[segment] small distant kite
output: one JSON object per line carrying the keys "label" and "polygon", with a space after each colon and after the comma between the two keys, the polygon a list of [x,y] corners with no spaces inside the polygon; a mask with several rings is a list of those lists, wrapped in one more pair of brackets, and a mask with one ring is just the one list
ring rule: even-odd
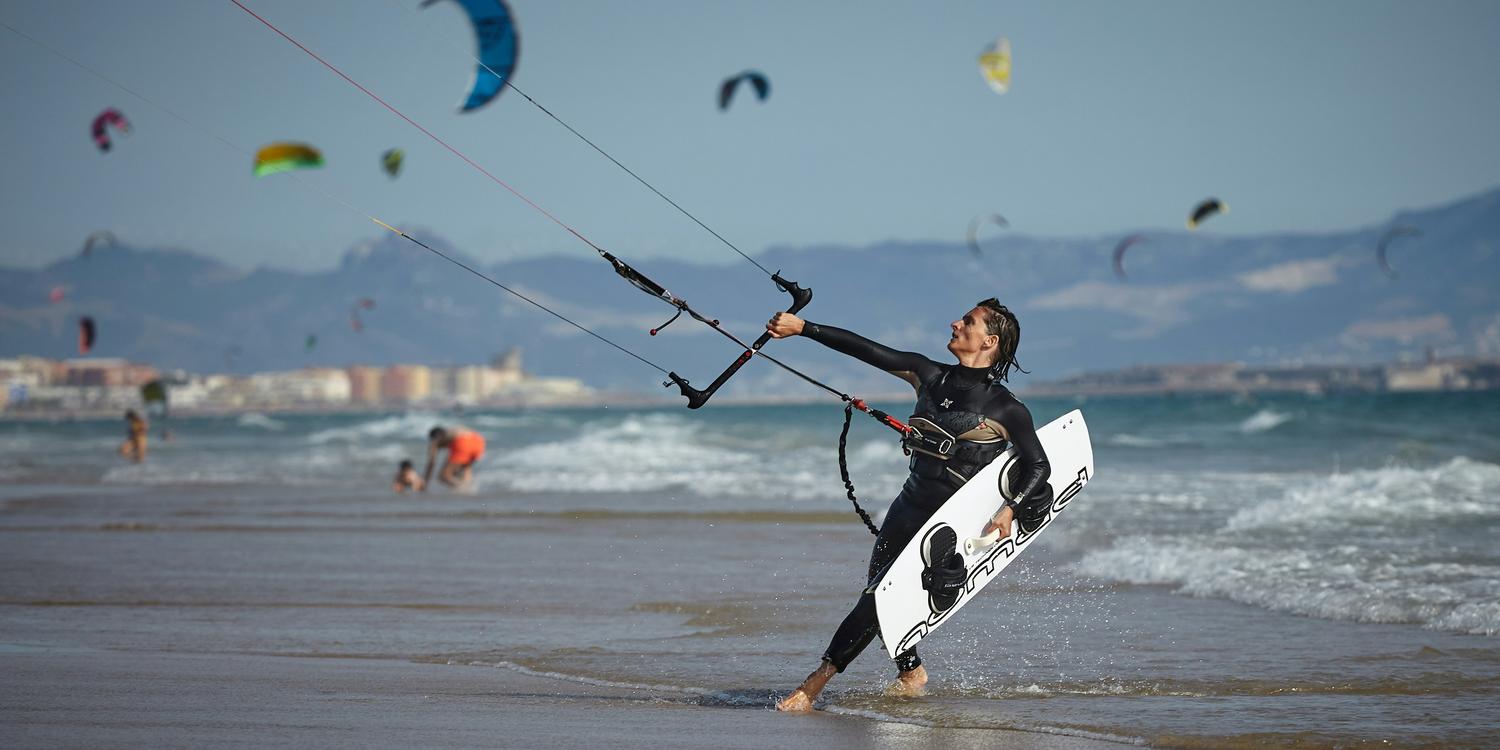
{"label": "small distant kite", "polygon": [[1387,249],[1391,242],[1398,238],[1405,236],[1421,236],[1420,230],[1415,227],[1403,225],[1395,227],[1386,232],[1378,242],[1376,256],[1379,266],[1388,277],[1394,279],[1397,275],[1393,267],[1389,265],[1387,257]]}
{"label": "small distant kite", "polygon": [[308,334],[305,340],[304,347],[304,352],[309,352],[317,346],[318,338],[315,334]]}
{"label": "small distant kite", "polygon": [[91,256],[92,252],[96,246],[103,245],[107,247],[114,247],[117,243],[115,236],[110,232],[106,230],[101,230],[90,234],[86,239],[81,252],[82,257],[87,258]]}
{"label": "small distant kite", "polygon": [[55,286],[50,291],[48,296],[50,302],[55,304],[64,300],[65,296],[65,288],[62,286]]}
{"label": "small distant kite", "polygon": [[764,101],[770,94],[770,85],[768,79],[759,71],[748,70],[725,80],[721,85],[718,100],[718,108],[722,111],[727,109],[741,81],[748,81],[755,90],[759,101]]}
{"label": "small distant kite", "polygon": [[1008,228],[1008,221],[1001,215],[996,213],[987,215],[982,214],[973,218],[968,227],[967,239],[968,247],[976,258],[981,256],[981,249],[978,239],[978,232],[985,223],[992,223],[1002,228]]}
{"label": "small distant kite", "polygon": [[374,309],[376,305],[375,300],[368,298],[360,298],[351,309],[351,325],[355,333],[362,332],[363,328],[362,320],[359,314],[359,310],[370,310]]}
{"label": "small distant kite", "polygon": [[254,176],[259,177],[284,171],[321,167],[324,163],[321,153],[310,145],[287,142],[280,142],[265,146],[256,153],[254,164]]}
{"label": "small distant kite", "polygon": [[394,179],[399,175],[404,159],[404,151],[398,148],[394,148],[385,152],[382,156],[382,167],[389,177]]}
{"label": "small distant kite", "polygon": [[92,349],[96,340],[96,327],[95,322],[90,316],[85,316],[80,318],[78,325],[78,350],[81,355],[87,355]]}
{"label": "small distant kite", "polygon": [[1011,51],[1008,39],[1001,37],[983,51],[979,57],[979,65],[981,74],[988,85],[998,94],[1003,94],[1007,92],[1010,84],[1011,76]]}
{"label": "small distant kite", "polygon": [[1121,240],[1114,249],[1113,254],[1113,263],[1114,271],[1117,277],[1123,279],[1127,277],[1123,266],[1123,259],[1126,252],[1130,247],[1146,239],[1145,235],[1139,234],[1133,234]]}
{"label": "small distant kite", "polygon": [[107,130],[112,126],[121,133],[128,135],[131,131],[131,127],[127,119],[116,108],[107,108],[94,119],[91,128],[91,134],[100,152],[105,153],[109,152],[113,146]]}
{"label": "small distant kite", "polygon": [[1186,222],[1187,229],[1196,230],[1200,224],[1209,217],[1219,213],[1228,213],[1229,207],[1216,198],[1208,198],[1197,205]]}
{"label": "small distant kite", "polygon": [[[505,83],[513,76],[517,63],[519,51],[518,33],[509,8],[502,0],[453,0],[463,7],[471,22],[477,39],[478,50],[476,71],[470,92],[460,108],[460,112],[470,112],[479,109],[502,93]],[[424,0],[421,7],[427,8],[443,0]]]}
{"label": "small distant kite", "polygon": [[223,356],[225,364],[226,370],[233,370],[238,358],[242,355],[243,351],[238,345],[232,345],[224,350]]}

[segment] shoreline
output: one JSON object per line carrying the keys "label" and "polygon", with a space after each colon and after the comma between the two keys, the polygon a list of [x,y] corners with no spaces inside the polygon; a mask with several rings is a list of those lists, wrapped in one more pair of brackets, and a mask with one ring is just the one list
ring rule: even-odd
{"label": "shoreline", "polygon": [[[876,744],[921,747],[1081,750],[1113,748],[1135,743],[1020,730],[929,727],[836,710],[800,715],[777,714],[759,695],[702,696],[690,693],[592,684],[498,667],[428,663],[402,658],[101,650],[0,644],[0,663],[9,677],[0,688],[0,744],[12,747],[41,746],[159,747],[163,746],[450,747],[493,746],[511,747],[748,748],[807,746],[855,747]],[[102,688],[79,691],[81,684]]]}
{"label": "shoreline", "polygon": [[[620,399],[595,399],[573,403],[522,404],[512,403],[476,404],[457,409],[452,405],[425,404],[335,405],[295,405],[173,410],[172,416],[178,418],[236,417],[251,414],[271,416],[348,416],[404,414],[416,412],[430,412],[460,421],[469,413],[495,413],[506,414],[561,411],[573,409],[666,409],[686,406],[680,397],[651,398],[628,396]],[[1428,397],[1483,398],[1499,393],[1495,390],[1385,391],[1356,390],[1317,392],[1291,389],[1255,391],[1217,390],[1210,388],[1112,391],[1062,390],[1039,384],[1016,390],[1017,398],[1085,403],[1096,400],[1103,401],[1138,399],[1218,399],[1253,402],[1257,399],[1317,399],[1347,397],[1367,399]],[[121,412],[117,409],[71,411],[67,413],[31,413],[0,410],[0,423],[39,423],[52,424],[119,419]],[[804,396],[719,397],[712,404],[723,407],[809,406],[838,405],[833,399],[817,395]],[[910,403],[911,393],[889,392],[862,397],[873,404]]]}

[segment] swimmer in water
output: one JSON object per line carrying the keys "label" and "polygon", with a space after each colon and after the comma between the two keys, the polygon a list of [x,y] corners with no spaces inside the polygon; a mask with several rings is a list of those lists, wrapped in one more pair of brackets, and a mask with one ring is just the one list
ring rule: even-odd
{"label": "swimmer in water", "polygon": [[415,471],[414,464],[409,460],[402,460],[400,464],[392,486],[393,492],[402,493],[409,490],[416,491],[421,491],[425,489],[426,483],[420,475]]}
{"label": "swimmer in water", "polygon": [[136,463],[140,463],[145,460],[147,453],[147,445],[149,426],[146,420],[135,410],[131,409],[126,411],[125,418],[127,425],[127,437],[119,446],[118,451],[121,456]]}

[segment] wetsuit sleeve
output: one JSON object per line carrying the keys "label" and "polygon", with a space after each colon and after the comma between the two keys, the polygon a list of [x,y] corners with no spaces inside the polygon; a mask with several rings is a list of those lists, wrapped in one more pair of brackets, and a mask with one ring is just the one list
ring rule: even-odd
{"label": "wetsuit sleeve", "polygon": [[1019,481],[1012,484],[1016,489],[1012,499],[1006,501],[1005,505],[1017,507],[1044,487],[1050,476],[1050,465],[1036,432],[1031,414],[1025,406],[1013,398],[1006,398],[1008,402],[994,416],[1005,428],[1011,443],[1014,447],[1021,466]]}
{"label": "wetsuit sleeve", "polygon": [[804,321],[802,336],[812,339],[834,350],[860,360],[910,382],[915,386],[940,374],[940,366],[923,355],[911,352],[901,352],[841,328]]}

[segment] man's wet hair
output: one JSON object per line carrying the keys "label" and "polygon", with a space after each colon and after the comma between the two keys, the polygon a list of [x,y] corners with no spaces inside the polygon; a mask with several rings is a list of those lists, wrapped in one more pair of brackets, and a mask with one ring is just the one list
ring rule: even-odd
{"label": "man's wet hair", "polygon": [[992,382],[996,379],[1007,381],[1012,368],[1021,372],[1026,372],[1018,363],[1016,357],[1021,332],[1019,323],[1015,315],[996,298],[992,297],[977,302],[976,306],[984,311],[984,315],[987,334],[997,336],[999,340],[996,359],[987,378]]}
{"label": "man's wet hair", "polygon": [[429,439],[434,440],[440,440],[448,435],[447,431],[442,426],[434,426],[429,432]]}
{"label": "man's wet hair", "polygon": [[399,465],[399,469],[403,471],[414,468],[413,462],[408,459],[406,460],[402,460]]}

